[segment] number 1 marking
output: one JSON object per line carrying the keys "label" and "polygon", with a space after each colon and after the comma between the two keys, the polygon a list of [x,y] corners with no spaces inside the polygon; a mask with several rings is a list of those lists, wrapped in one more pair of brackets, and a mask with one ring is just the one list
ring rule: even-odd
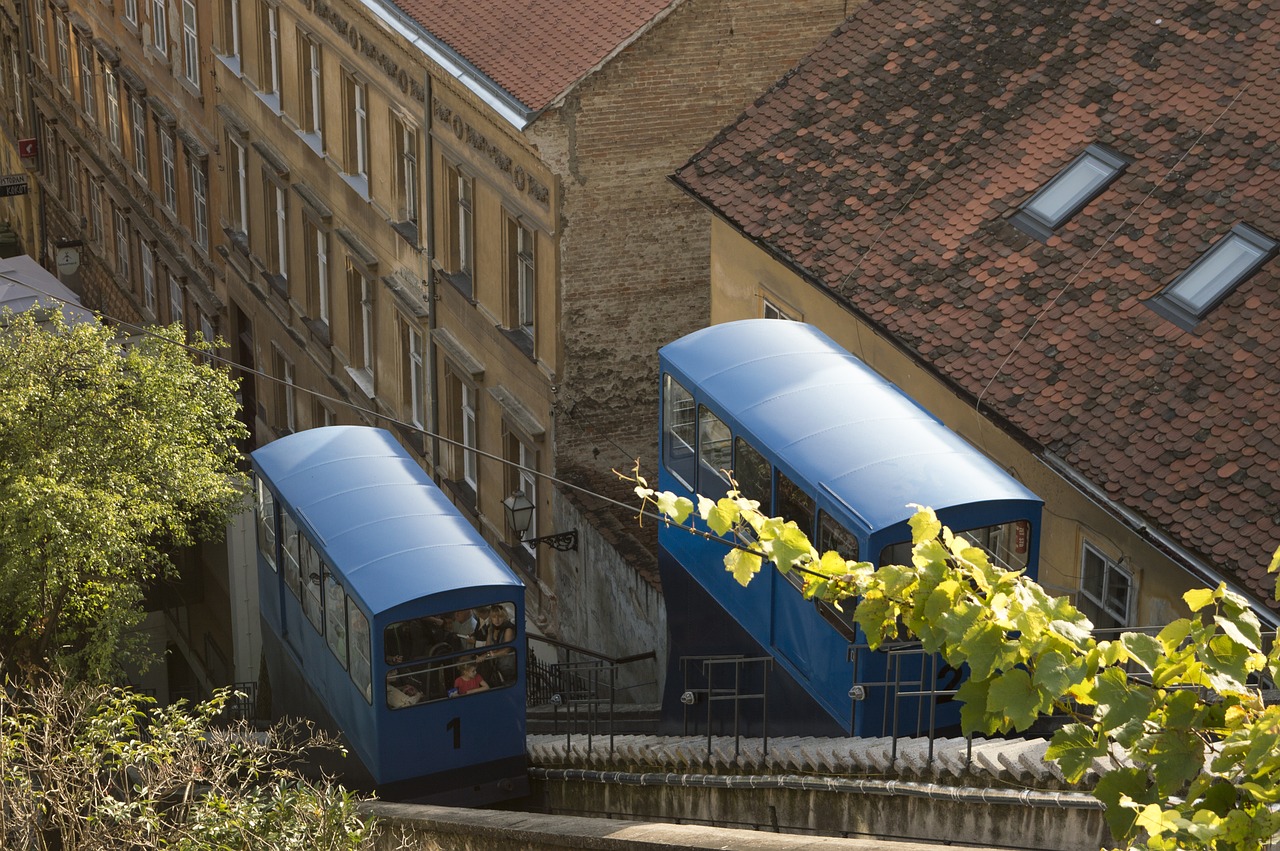
{"label": "number 1 marking", "polygon": [[451,730],[453,734],[453,749],[461,749],[461,721],[460,717],[455,717],[450,720],[446,726],[446,730]]}

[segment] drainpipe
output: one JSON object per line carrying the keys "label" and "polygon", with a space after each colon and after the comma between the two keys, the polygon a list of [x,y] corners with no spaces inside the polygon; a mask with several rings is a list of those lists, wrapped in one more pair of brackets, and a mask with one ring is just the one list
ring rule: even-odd
{"label": "drainpipe", "polygon": [[428,410],[428,429],[431,440],[431,468],[429,473],[433,481],[439,482],[440,457],[439,424],[439,380],[434,335],[438,323],[437,314],[438,306],[437,279],[434,268],[434,180],[432,131],[432,83],[430,71],[424,70],[424,100],[423,133],[425,157],[425,181],[428,191],[423,206],[422,215],[424,234],[423,251],[419,253],[421,270],[424,261],[428,300],[428,333],[426,351],[428,359],[427,392],[429,401]]}

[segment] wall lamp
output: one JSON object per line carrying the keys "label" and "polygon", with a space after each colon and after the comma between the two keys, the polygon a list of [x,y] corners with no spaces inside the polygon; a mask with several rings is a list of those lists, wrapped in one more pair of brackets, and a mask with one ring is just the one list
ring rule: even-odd
{"label": "wall lamp", "polygon": [[522,491],[517,491],[503,501],[509,528],[516,532],[520,540],[536,549],[537,545],[544,544],[558,551],[578,551],[578,533],[576,529],[526,540],[525,535],[529,530],[533,519],[534,505]]}

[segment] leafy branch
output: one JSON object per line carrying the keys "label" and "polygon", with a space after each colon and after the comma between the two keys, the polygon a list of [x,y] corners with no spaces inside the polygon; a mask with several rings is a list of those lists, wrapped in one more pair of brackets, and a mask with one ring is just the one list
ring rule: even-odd
{"label": "leafy branch", "polygon": [[[1102,772],[1093,792],[1104,803],[1112,834],[1123,846],[1153,849],[1262,849],[1280,830],[1280,707],[1264,705],[1258,683],[1280,675],[1280,648],[1264,644],[1260,623],[1244,598],[1224,588],[1190,590],[1183,597],[1193,616],[1172,621],[1156,635],[1128,632],[1111,641],[1093,637],[1093,624],[1064,597],[1052,597],[1026,575],[993,564],[985,551],[941,524],[933,510],[920,506],[910,521],[913,538],[911,565],[879,565],[846,559],[833,551],[819,553],[796,523],[761,513],[759,503],[734,490],[718,500],[686,497],[649,487],[637,468],[622,478],[632,483],[643,511],[654,510],[669,524],[691,530],[707,529],[731,544],[724,566],[741,585],[747,585],[767,562],[783,573],[801,572],[804,598],[854,606],[853,617],[873,649],[906,631],[953,667],[968,666],[969,676],[960,689],[962,730],[985,735],[1022,731],[1043,715],[1065,716],[1069,721],[1055,733],[1048,752],[1072,783],[1081,781],[1092,767]],[[1269,563],[1272,574],[1280,567],[1280,548]]]}

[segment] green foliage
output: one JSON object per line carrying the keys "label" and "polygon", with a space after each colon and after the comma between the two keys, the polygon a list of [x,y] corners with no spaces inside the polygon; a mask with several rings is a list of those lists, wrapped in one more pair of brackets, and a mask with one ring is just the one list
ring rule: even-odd
{"label": "green foliage", "polygon": [[[1104,803],[1111,832],[1124,848],[1262,850],[1280,829],[1280,707],[1264,707],[1256,683],[1259,677],[1280,678],[1280,646],[1264,651],[1260,624],[1245,600],[1222,587],[1189,591],[1184,598],[1195,617],[1173,621],[1156,636],[1129,633],[1113,641],[1095,641],[1090,621],[1064,598],[1053,598],[1026,576],[992,565],[984,552],[942,525],[932,510],[921,507],[912,519],[912,564],[875,566],[816,551],[793,523],[760,515],[757,505],[732,492],[716,503],[699,497],[696,515],[733,546],[724,562],[745,585],[765,561],[805,576],[804,596],[854,606],[854,618],[872,647],[908,632],[956,669],[967,664],[970,676],[960,687],[962,725],[967,733],[998,734],[1024,730],[1041,714],[1065,715],[1074,719],[1056,732],[1048,750],[1071,782],[1080,782],[1092,769],[1101,773],[1094,794]],[[671,523],[690,525],[692,514],[667,510],[678,498],[654,491],[633,475],[642,504],[655,506]],[[1280,548],[1269,564],[1273,574],[1280,569]]]}
{"label": "green foliage", "polygon": [[337,747],[333,741],[299,729],[277,728],[262,734],[246,726],[219,723],[231,695],[223,691],[206,703],[159,708],[148,698],[119,689],[64,686],[48,680],[37,688],[0,691],[0,847],[71,851],[110,848],[216,851],[251,848],[272,851],[343,851],[371,847],[373,823],[357,811],[357,798],[338,787],[300,777],[291,767],[309,749]]}
{"label": "green foliage", "polygon": [[225,371],[197,362],[179,344],[183,335],[176,325],[122,348],[111,329],[93,322],[66,328],[56,310],[43,325],[32,311],[0,318],[0,512],[0,653],[8,665],[43,667],[55,662],[84,674],[105,672],[118,662],[130,630],[143,617],[141,603],[147,583],[172,571],[168,549],[220,534],[245,485],[236,467],[245,430],[237,420],[233,382]]}

